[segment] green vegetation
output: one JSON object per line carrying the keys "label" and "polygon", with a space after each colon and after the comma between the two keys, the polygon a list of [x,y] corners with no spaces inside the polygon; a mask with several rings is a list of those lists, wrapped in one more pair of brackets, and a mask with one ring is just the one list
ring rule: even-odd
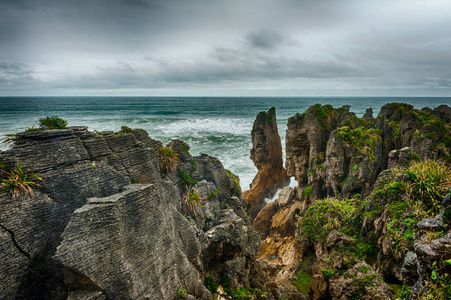
{"label": "green vegetation", "polygon": [[188,214],[193,217],[197,219],[200,213],[200,209],[203,205],[203,198],[201,194],[199,192],[197,188],[195,191],[193,187],[191,187],[185,186],[186,190],[186,191],[182,196],[180,199],[181,209],[183,214]]}
{"label": "green vegetation", "polygon": [[309,274],[301,270],[296,273],[297,277],[297,279],[293,281],[292,280],[293,285],[297,288],[298,291],[306,295],[308,295],[308,292],[311,280],[312,280],[312,276]]}
{"label": "green vegetation", "polygon": [[420,199],[423,206],[422,208],[431,216],[439,213],[441,206],[441,202],[444,196],[447,194],[451,187],[451,171],[445,164],[432,160],[413,162],[408,170],[416,175],[412,183],[407,187],[407,191],[411,199]]}
{"label": "green vegetation", "polygon": [[230,179],[232,180],[234,184],[233,191],[237,191],[240,185],[239,184],[239,178],[229,170],[227,169],[225,169],[226,172]]}
{"label": "green vegetation", "polygon": [[171,172],[180,161],[179,158],[179,154],[174,151],[172,147],[163,147],[159,149],[158,150],[160,154],[160,162],[161,168],[163,172],[167,173]]}
{"label": "green vegetation", "polygon": [[367,156],[372,160],[377,159],[374,155],[374,149],[381,141],[381,137],[378,131],[372,128],[368,129],[362,126],[355,129],[352,129],[347,126],[344,126],[339,129],[338,134],[340,136],[342,143],[344,143],[354,147]]}
{"label": "green vegetation", "polygon": [[118,132],[124,134],[129,133],[133,133],[134,131],[133,129],[127,126],[121,126],[121,130]]}
{"label": "green vegetation", "polygon": [[7,178],[2,178],[1,181],[0,187],[8,192],[13,198],[23,193],[26,195],[30,195],[34,199],[34,194],[32,188],[35,187],[41,187],[41,185],[31,180],[38,180],[42,181],[42,178],[34,174],[30,175],[26,174],[22,169],[21,165],[18,160],[15,169],[8,172],[2,169],[1,172],[7,176]]}
{"label": "green vegetation", "polygon": [[324,279],[328,280],[328,279],[332,278],[335,273],[335,271],[331,269],[321,269],[321,271],[323,274]]}
{"label": "green vegetation", "polygon": [[324,240],[331,231],[335,229],[352,237],[357,235],[361,222],[359,213],[360,203],[358,199],[335,199],[327,198],[317,200],[310,206],[300,224],[301,231],[310,238],[317,241]]}
{"label": "green vegetation", "polygon": [[306,187],[302,192],[303,197],[304,196],[309,196],[313,191],[313,187],[311,186]]}
{"label": "green vegetation", "polygon": [[42,129],[38,127],[34,127],[34,125],[31,127],[27,127],[25,130],[25,132],[31,133],[32,132],[36,132],[41,130]]}
{"label": "green vegetation", "polygon": [[179,183],[185,184],[188,188],[193,186],[199,181],[195,179],[194,179],[189,175],[184,172],[184,171],[179,168],[177,168],[178,174],[181,179],[180,179]]}
{"label": "green vegetation", "polygon": [[207,198],[209,199],[213,199],[217,198],[220,192],[220,188],[218,186],[216,189],[209,194]]}
{"label": "green vegetation", "polygon": [[181,145],[180,147],[182,150],[183,151],[188,155],[190,155],[188,146],[185,146]]}
{"label": "green vegetation", "polygon": [[432,300],[440,300],[451,299],[451,270],[450,266],[451,262],[449,259],[444,261],[434,262],[432,267],[431,276],[431,281],[427,287],[425,294],[421,295],[421,299]]}
{"label": "green vegetation", "polygon": [[263,289],[252,288],[246,289],[243,287],[239,287],[235,289],[235,290],[231,288],[231,281],[229,277],[223,276],[220,283],[224,289],[226,298],[228,299],[237,300],[244,300],[259,299],[266,295],[267,293],[264,287],[263,288]]}
{"label": "green vegetation", "polygon": [[371,266],[367,265],[369,266],[364,266],[360,267],[360,271],[365,274],[371,269]]}
{"label": "green vegetation", "polygon": [[333,114],[335,109],[334,109],[332,105],[328,104],[323,106],[324,105],[318,104],[316,104],[312,106],[313,108],[313,113],[316,118],[319,122],[323,124],[323,121],[327,121],[326,122],[330,119]]}
{"label": "green vegetation", "polygon": [[47,117],[39,119],[40,124],[41,128],[48,129],[65,129],[68,123],[67,121],[57,116],[53,116],[51,117]]}
{"label": "green vegetation", "polygon": [[217,290],[217,284],[214,278],[210,275],[204,277],[204,286],[212,293],[210,294],[215,294]]}
{"label": "green vegetation", "polygon": [[178,289],[177,292],[178,296],[179,294],[179,299],[183,300],[184,298],[185,300],[186,296],[183,290],[184,289]]}

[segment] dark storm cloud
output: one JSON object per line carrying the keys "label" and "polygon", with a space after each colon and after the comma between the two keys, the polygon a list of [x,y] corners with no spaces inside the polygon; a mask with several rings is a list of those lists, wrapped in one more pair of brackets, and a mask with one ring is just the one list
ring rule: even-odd
{"label": "dark storm cloud", "polygon": [[32,70],[28,65],[21,63],[0,62],[0,76],[13,78],[27,76],[31,75],[32,71]]}
{"label": "dark storm cloud", "polygon": [[230,89],[231,96],[247,89],[257,90],[261,86],[296,92],[299,86],[309,90],[346,89],[369,91],[384,89],[408,91],[416,89],[450,91],[451,65],[451,39],[447,29],[451,27],[450,7],[445,0],[413,1],[301,0],[297,1],[287,0],[212,1],[198,0],[69,0],[65,1],[49,0],[0,0],[0,94],[22,91],[51,92],[56,89],[61,93],[72,92],[138,89],[146,90],[149,95],[156,88],[182,92],[189,86],[204,90],[221,88]]}
{"label": "dark storm cloud", "polygon": [[255,31],[247,34],[246,37],[248,41],[253,47],[266,49],[271,50],[277,48],[281,44],[286,41],[286,38],[280,33],[276,31],[272,30],[261,30],[259,31]]}

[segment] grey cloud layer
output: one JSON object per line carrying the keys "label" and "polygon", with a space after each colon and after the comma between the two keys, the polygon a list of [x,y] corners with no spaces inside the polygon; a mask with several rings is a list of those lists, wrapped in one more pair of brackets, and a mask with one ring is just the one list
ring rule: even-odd
{"label": "grey cloud layer", "polygon": [[448,30],[451,26],[450,9],[444,0],[432,0],[425,6],[424,1],[365,1],[349,0],[341,1],[239,0],[223,1],[182,0],[164,1],[130,0],[62,1],[0,0],[0,95],[28,93],[47,94],[80,94],[111,93],[138,90],[151,95],[156,89],[164,89],[166,93],[196,93],[196,89],[203,92],[220,88],[233,95],[268,87],[286,93],[300,93],[304,90],[320,95],[323,90],[359,90],[363,93],[409,91],[411,95],[434,93],[438,95],[450,95],[451,61],[451,38]]}

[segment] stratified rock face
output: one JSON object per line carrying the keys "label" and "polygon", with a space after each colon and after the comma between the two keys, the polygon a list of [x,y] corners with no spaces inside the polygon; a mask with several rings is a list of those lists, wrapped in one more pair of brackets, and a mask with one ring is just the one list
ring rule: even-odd
{"label": "stratified rock face", "polygon": [[289,183],[289,178],[285,169],[283,166],[282,149],[280,137],[278,133],[277,126],[275,108],[271,108],[268,112],[260,112],[257,116],[252,129],[252,139],[253,147],[251,150],[251,158],[258,170],[258,172],[251,185],[251,189],[244,192],[243,195],[246,200],[251,206],[251,215],[252,219],[256,217],[258,213],[265,204],[265,198],[272,197],[278,188],[285,186]]}
{"label": "stratified rock face", "polygon": [[[347,197],[357,194],[367,197],[372,190],[378,174],[389,166],[396,165],[405,165],[412,159],[416,157],[424,159],[428,158],[437,159],[444,156],[449,155],[451,146],[447,137],[449,133],[450,107],[443,105],[433,110],[426,108],[420,111],[407,104],[391,103],[382,107],[376,119],[372,118],[372,110],[367,110],[363,118],[358,118],[354,113],[350,112],[348,106],[336,109],[329,105],[324,106],[317,104],[311,107],[303,114],[298,114],[288,119],[286,139],[286,167],[289,176],[294,176],[301,187],[313,186],[313,196],[318,198],[331,197]],[[399,155],[390,151],[403,149]]]}
{"label": "stratified rock face", "polygon": [[166,191],[165,188],[158,190],[154,184],[137,184],[128,186],[124,192],[103,198],[90,198],[86,205],[75,211],[62,236],[63,240],[57,250],[55,257],[73,272],[80,275],[71,284],[72,288],[84,287],[84,280],[88,278],[111,299],[169,299],[174,296],[174,287],[168,283],[177,283],[185,288],[185,292],[200,298],[210,298],[200,281],[199,274],[192,262],[198,264],[201,246],[187,220],[176,211],[177,198],[171,183]]}
{"label": "stratified rock face", "polygon": [[[218,282],[222,275],[229,277],[232,287],[243,286],[249,287],[249,267],[255,259],[261,239],[250,227],[250,220],[246,212],[246,201],[242,198],[237,176],[227,174],[219,159],[206,155],[191,157],[187,144],[175,140],[171,144],[180,155],[181,163],[169,174],[160,173],[160,156],[157,150],[163,146],[161,142],[149,138],[146,132],[138,129],[126,134],[109,132],[91,133],[84,127],[72,127],[62,130],[49,130],[19,134],[10,150],[0,153],[0,159],[6,169],[14,167],[19,160],[24,171],[42,177],[42,188],[35,189],[35,199],[23,195],[13,198],[4,191],[0,191],[0,299],[173,299],[177,297],[177,290],[182,290],[188,299],[211,299],[211,294],[203,285],[203,276],[213,275]],[[193,206],[188,197],[188,191],[199,193],[200,201]]]}

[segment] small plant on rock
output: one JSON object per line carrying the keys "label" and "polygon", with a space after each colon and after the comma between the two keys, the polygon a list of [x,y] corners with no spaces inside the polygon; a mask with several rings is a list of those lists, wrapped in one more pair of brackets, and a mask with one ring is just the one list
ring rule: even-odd
{"label": "small plant on rock", "polygon": [[163,172],[167,173],[171,172],[180,161],[179,158],[179,154],[174,151],[172,147],[163,147],[158,150],[160,154],[160,158],[161,168]]}
{"label": "small plant on rock", "polygon": [[65,120],[57,116],[53,116],[51,117],[47,117],[40,119],[39,120],[41,128],[48,129],[62,129],[66,128],[67,124],[68,124],[67,120]]}
{"label": "small plant on rock", "polygon": [[186,296],[183,290],[182,289],[178,289],[177,292],[178,296],[179,294],[179,299],[183,300],[184,298],[185,300]]}
{"label": "small plant on rock", "polygon": [[182,212],[186,214],[187,213],[197,218],[200,212],[198,208],[202,207],[203,202],[203,198],[201,194],[199,192],[197,188],[195,191],[193,187],[189,187],[185,185],[186,190],[186,194],[181,197],[181,204]]}
{"label": "small plant on rock", "polygon": [[323,277],[327,280],[331,278],[332,278],[335,273],[335,271],[331,269],[321,269],[322,274],[323,272]]}
{"label": "small plant on rock", "polygon": [[134,131],[133,129],[127,126],[121,126],[121,130],[119,132],[124,134],[129,133],[133,133]]}
{"label": "small plant on rock", "polygon": [[217,284],[214,278],[210,275],[204,277],[204,286],[212,293],[210,294],[215,294],[217,291]]}
{"label": "small plant on rock", "polygon": [[0,187],[5,190],[10,194],[11,194],[13,198],[17,196],[22,193],[29,195],[34,199],[34,195],[32,187],[41,187],[41,185],[31,180],[32,179],[41,180],[43,179],[34,174],[28,175],[23,171],[21,165],[19,161],[17,161],[16,168],[8,172],[4,170],[0,170],[8,177],[4,179],[3,178]]}

